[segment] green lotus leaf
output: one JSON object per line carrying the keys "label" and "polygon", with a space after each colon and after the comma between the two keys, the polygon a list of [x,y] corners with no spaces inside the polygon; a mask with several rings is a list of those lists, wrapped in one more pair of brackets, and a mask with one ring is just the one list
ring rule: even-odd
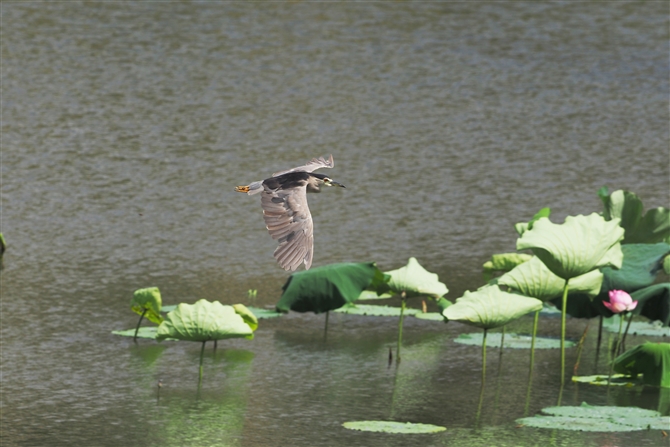
{"label": "green lotus leaf", "polygon": [[427,271],[420,265],[416,258],[411,257],[407,265],[398,269],[386,272],[391,277],[388,282],[388,286],[393,293],[400,294],[404,292],[407,298],[421,296],[431,296],[435,298],[441,297],[448,293],[447,285],[439,281],[438,275]]}
{"label": "green lotus leaf", "polygon": [[474,292],[466,291],[462,298],[457,299],[456,303],[444,310],[443,314],[449,321],[457,321],[484,329],[488,329],[502,326],[530,312],[534,312],[542,309],[542,302],[537,299],[501,291],[497,285],[483,287]]}
{"label": "green lotus leaf", "polygon": [[390,293],[383,293],[379,294],[375,291],[369,290],[365,290],[363,291],[362,291],[358,298],[358,300],[367,300],[386,299],[394,297],[394,295]]}
{"label": "green lotus leaf", "polygon": [[604,216],[606,220],[619,218],[621,227],[625,229],[625,236],[621,244],[641,243],[645,244],[661,242],[670,236],[670,210],[663,207],[650,209],[643,215],[643,205],[637,194],[623,190],[618,190],[608,195],[608,191],[605,187],[597,192],[604,204]]}
{"label": "green lotus leaf", "polygon": [[616,270],[609,267],[605,267],[601,269],[604,275],[602,289],[604,293],[610,290],[623,290],[630,293],[653,284],[656,278],[657,274],[661,269],[663,260],[670,252],[670,245],[663,242],[655,244],[632,244],[622,245],[622,251],[624,255],[623,262],[620,269]]}
{"label": "green lotus leaf", "polygon": [[484,278],[487,283],[491,278],[493,273],[498,271],[509,272],[517,266],[529,260],[534,256],[522,253],[504,253],[502,254],[496,254],[492,255],[491,259],[483,264]]}
{"label": "green lotus leaf", "polygon": [[176,309],[168,314],[164,322],[158,327],[156,339],[161,341],[167,338],[174,338],[180,340],[201,342],[231,338],[242,338],[253,339],[253,330],[235,310],[233,306],[223,305],[217,301],[212,302],[202,299],[192,305],[184,303],[179,304]]}
{"label": "green lotus leaf", "polygon": [[7,246],[6,243],[3,233],[0,233],[0,257],[5,251]]}
{"label": "green lotus leaf", "polygon": [[582,275],[600,267],[611,266],[620,268],[623,260],[623,254],[619,243],[623,237],[624,231],[618,224],[618,218],[607,222],[599,214],[594,213],[588,216],[568,216],[563,224],[554,224],[546,218],[541,218],[535,222],[533,229],[525,232],[517,241],[517,250],[531,249],[535,255],[539,257],[552,272],[563,279],[571,279]]}
{"label": "green lotus leaf", "polygon": [[162,302],[160,291],[157,287],[150,287],[136,290],[130,304],[131,304],[131,310],[157,324],[161,324],[163,320],[162,316],[160,314]]}
{"label": "green lotus leaf", "polygon": [[444,322],[446,321],[444,316],[439,312],[430,312],[422,313],[424,312],[419,312],[413,315],[416,316],[414,317],[421,319],[427,320],[440,321]]}
{"label": "green lotus leaf", "polygon": [[[561,296],[565,282],[565,280],[552,273],[546,265],[537,257],[533,257],[529,261],[519,265],[509,272],[497,279],[497,284],[501,284],[513,289],[526,296],[533,297],[543,301],[547,301]],[[569,283],[569,292],[581,292],[591,296],[597,295],[600,291],[603,278],[603,274],[596,269],[573,279]]]}
{"label": "green lotus leaf", "polygon": [[613,374],[610,379],[607,375],[574,376],[572,378],[572,382],[585,383],[600,386],[608,386],[608,378],[609,380],[609,385],[614,386],[632,387],[638,385],[642,385],[641,376],[634,378],[632,376],[623,374]]}
{"label": "green lotus leaf", "polygon": [[[378,316],[387,316],[398,317],[401,311],[401,307],[382,306],[378,305],[348,304],[335,310],[335,312],[355,315]],[[417,309],[405,308],[404,313],[406,315],[412,315],[422,312]]]}
{"label": "green lotus leaf", "polygon": [[[516,349],[531,349],[532,336],[528,335],[522,335],[514,333],[506,333],[504,336],[504,347]],[[460,344],[482,346],[483,340],[483,333],[460,334],[454,341]],[[555,349],[560,348],[560,339],[549,338],[545,337],[535,337],[535,349]],[[486,343],[487,347],[500,347],[503,338],[501,333],[488,333]],[[566,341],[566,347],[571,347],[576,344],[571,341]]]}
{"label": "green lotus leaf", "polygon": [[526,231],[532,229],[534,223],[538,220],[543,217],[549,218],[551,212],[550,208],[546,207],[541,209],[533,217],[529,222],[525,223],[519,223],[515,224],[515,229],[520,236]]}
{"label": "green lotus leaf", "polygon": [[254,313],[248,308],[242,304],[235,304],[231,307],[233,307],[236,313],[241,316],[246,324],[254,331],[258,328],[258,320]]}
{"label": "green lotus leaf", "polygon": [[445,427],[428,424],[412,423],[406,423],[390,421],[352,421],[341,424],[345,427],[352,430],[389,433],[404,434],[416,434],[435,433],[445,431]]}
{"label": "green lotus leaf", "polygon": [[665,256],[663,260],[663,268],[664,272],[668,275],[670,275],[670,255],[666,256]]}
{"label": "green lotus leaf", "polygon": [[263,319],[280,317],[285,314],[275,311],[275,310],[259,308],[249,306],[248,310],[252,312],[257,319]]}
{"label": "green lotus leaf", "polygon": [[543,408],[542,412],[550,416],[539,415],[515,420],[519,424],[530,427],[585,431],[610,432],[621,432],[652,429],[665,429],[670,423],[670,417],[661,417],[660,412],[633,407],[591,406],[583,402],[581,406],[567,406]]}
{"label": "green lotus leaf", "polygon": [[292,274],[283,287],[283,293],[276,307],[278,311],[287,312],[291,310],[299,312],[311,312],[319,313],[337,309],[348,303],[356,301],[364,290],[370,286],[384,282],[383,280],[388,278],[379,270],[374,262],[367,263],[346,263],[332,264]]}
{"label": "green lotus leaf", "polygon": [[[143,326],[138,329],[137,334],[137,338],[153,339],[157,338],[156,337],[158,326]],[[112,331],[112,334],[128,337],[135,337],[136,328],[118,331]],[[166,340],[177,340],[170,338],[166,338]]]}
{"label": "green lotus leaf", "polygon": [[670,343],[655,343],[647,342],[631,349],[622,354],[614,360],[614,370],[620,373],[636,376],[638,374],[643,374],[643,382],[648,385],[670,388]]}
{"label": "green lotus leaf", "polygon": [[646,317],[653,321],[660,321],[662,326],[670,326],[670,283],[665,282],[653,285],[636,291],[631,294],[632,299],[638,301],[638,306],[633,313],[638,314]]}
{"label": "green lotus leaf", "polygon": [[177,307],[177,305],[163,305],[161,308],[161,312],[164,313],[168,313],[176,309]]}

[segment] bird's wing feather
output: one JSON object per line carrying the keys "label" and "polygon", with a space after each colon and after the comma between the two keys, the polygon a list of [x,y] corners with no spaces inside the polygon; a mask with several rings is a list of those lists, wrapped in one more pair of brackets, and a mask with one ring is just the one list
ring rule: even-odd
{"label": "bird's wing feather", "polygon": [[264,185],[264,190],[261,196],[261,205],[263,209],[264,219],[268,230],[273,239],[278,240],[279,244],[274,254],[280,266],[286,270],[295,271],[303,262],[307,270],[311,267],[313,247],[313,224],[306,198],[306,186],[285,190],[273,190]]}
{"label": "bird's wing feather", "polygon": [[312,172],[318,169],[323,168],[334,168],[334,161],[331,153],[327,161],[324,157],[314,158],[303,166],[293,168],[288,170],[277,172],[272,174],[272,177],[274,177],[291,172],[303,171],[304,172]]}

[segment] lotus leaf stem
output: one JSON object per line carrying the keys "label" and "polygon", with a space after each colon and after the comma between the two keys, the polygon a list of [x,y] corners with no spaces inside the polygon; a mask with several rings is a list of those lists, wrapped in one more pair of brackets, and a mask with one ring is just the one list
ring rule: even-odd
{"label": "lotus leaf stem", "polygon": [[139,320],[137,324],[133,339],[133,340],[136,344],[137,340],[137,336],[140,326],[142,320],[144,316],[148,310],[149,309],[145,308],[140,316]]}
{"label": "lotus leaf stem", "polygon": [[581,355],[583,351],[583,348],[586,337],[588,332],[590,320],[587,320],[587,324],[584,331],[577,348],[577,359],[575,364],[573,368],[573,376],[576,375],[580,364]]}
{"label": "lotus leaf stem", "polygon": [[613,358],[611,360],[608,377],[608,383],[607,381],[608,391],[610,385],[614,367],[615,360],[618,355],[618,352],[620,347],[622,334],[624,315],[620,315],[619,322],[619,328],[618,335],[615,346]]}
{"label": "lotus leaf stem", "polygon": [[406,294],[404,290],[401,294],[401,309],[400,313],[398,331],[397,354],[397,363],[400,363],[401,359],[401,355],[400,353],[401,349],[402,337],[403,324],[404,312],[406,304]]}
{"label": "lotus leaf stem", "polygon": [[[625,351],[625,341],[630,328],[632,321],[633,315],[631,312],[626,327],[626,328],[624,332],[621,344],[620,350]],[[621,354],[617,351],[617,355]]]}
{"label": "lotus leaf stem", "polygon": [[206,340],[202,342],[201,352],[200,354],[199,373],[199,378],[198,387],[199,389],[202,380],[203,370],[203,362]]}
{"label": "lotus leaf stem", "polygon": [[534,317],[533,330],[531,342],[531,354],[530,358],[529,377],[529,383],[532,379],[532,377],[534,366],[534,351],[535,347],[536,335],[538,325],[539,315],[540,311],[536,311]]}
{"label": "lotus leaf stem", "polygon": [[567,303],[568,289],[569,279],[566,279],[563,290],[562,302],[561,325],[561,338],[560,342],[561,356],[561,379],[560,383],[562,387],[565,382],[565,343]]}
{"label": "lotus leaf stem", "polygon": [[501,358],[503,354],[503,349],[506,331],[506,326],[503,326],[502,329],[501,341],[499,353],[499,358]]}

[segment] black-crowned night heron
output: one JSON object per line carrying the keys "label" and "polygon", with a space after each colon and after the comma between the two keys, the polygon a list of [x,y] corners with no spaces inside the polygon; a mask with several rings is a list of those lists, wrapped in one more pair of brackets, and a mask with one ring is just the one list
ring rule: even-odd
{"label": "black-crowned night heron", "polygon": [[275,173],[271,177],[261,181],[254,182],[247,186],[237,186],[235,191],[252,195],[261,193],[261,203],[266,227],[273,239],[278,240],[279,245],[274,252],[274,256],[277,260],[280,266],[286,270],[295,271],[303,262],[307,270],[312,265],[313,249],[313,224],[306,197],[306,192],[320,192],[321,185],[345,187],[343,185],[332,180],[326,175],[313,173],[316,169],[334,167],[333,158],[330,154],[328,161],[323,157],[313,159],[303,166]]}

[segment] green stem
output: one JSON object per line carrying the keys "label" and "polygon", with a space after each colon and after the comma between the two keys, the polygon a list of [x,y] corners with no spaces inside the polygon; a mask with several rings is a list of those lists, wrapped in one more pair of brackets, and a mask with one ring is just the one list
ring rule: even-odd
{"label": "green stem", "polygon": [[506,326],[503,326],[502,329],[501,341],[499,353],[499,357],[502,357],[503,353],[503,349],[505,336],[506,332]]}
{"label": "green stem", "polygon": [[[624,332],[620,348],[621,350],[625,350],[625,342],[632,320],[633,316],[632,311],[629,316],[628,322],[626,326],[626,328]],[[617,351],[617,356],[621,353]]]}
{"label": "green stem", "polygon": [[404,291],[401,294],[401,310],[399,320],[398,332],[397,351],[397,363],[400,363],[401,359],[401,353],[400,355],[401,350],[402,336],[403,324],[404,312],[406,304],[406,295]]}
{"label": "green stem", "polygon": [[202,344],[200,356],[199,371],[199,379],[198,386],[199,388],[202,380],[203,370],[203,363],[204,353],[206,341],[203,341]]}
{"label": "green stem", "polygon": [[561,379],[560,381],[561,387],[565,384],[565,344],[566,322],[566,313],[567,303],[568,289],[569,279],[566,279],[564,286],[562,300],[561,330],[561,339],[560,343],[561,355]]}
{"label": "green stem", "polygon": [[475,426],[478,426],[482,407],[483,403],[483,399],[485,386],[486,366],[486,345],[487,329],[484,329],[482,344],[482,373],[480,394],[478,406],[476,414]]}
{"label": "green stem", "polygon": [[580,339],[577,350],[577,359],[575,364],[573,368],[573,376],[577,375],[581,357],[583,350],[584,343],[588,332],[590,320],[587,320],[587,324],[584,331],[582,336]]}
{"label": "green stem", "polygon": [[531,352],[529,372],[529,382],[531,381],[534,367],[534,351],[536,338],[536,334],[538,325],[539,315],[540,311],[536,311],[534,317],[533,329],[531,345]]}
{"label": "green stem", "polygon": [[137,324],[133,339],[133,340],[136,344],[137,340],[137,336],[140,326],[142,320],[148,309],[145,308],[143,312],[140,316],[139,320]]}
{"label": "green stem", "polygon": [[619,315],[619,330],[617,339],[614,352],[614,355],[611,361],[610,366],[607,385],[610,386],[611,379],[613,372],[614,364],[614,360],[616,359],[621,341],[622,331],[623,325],[624,315]]}

